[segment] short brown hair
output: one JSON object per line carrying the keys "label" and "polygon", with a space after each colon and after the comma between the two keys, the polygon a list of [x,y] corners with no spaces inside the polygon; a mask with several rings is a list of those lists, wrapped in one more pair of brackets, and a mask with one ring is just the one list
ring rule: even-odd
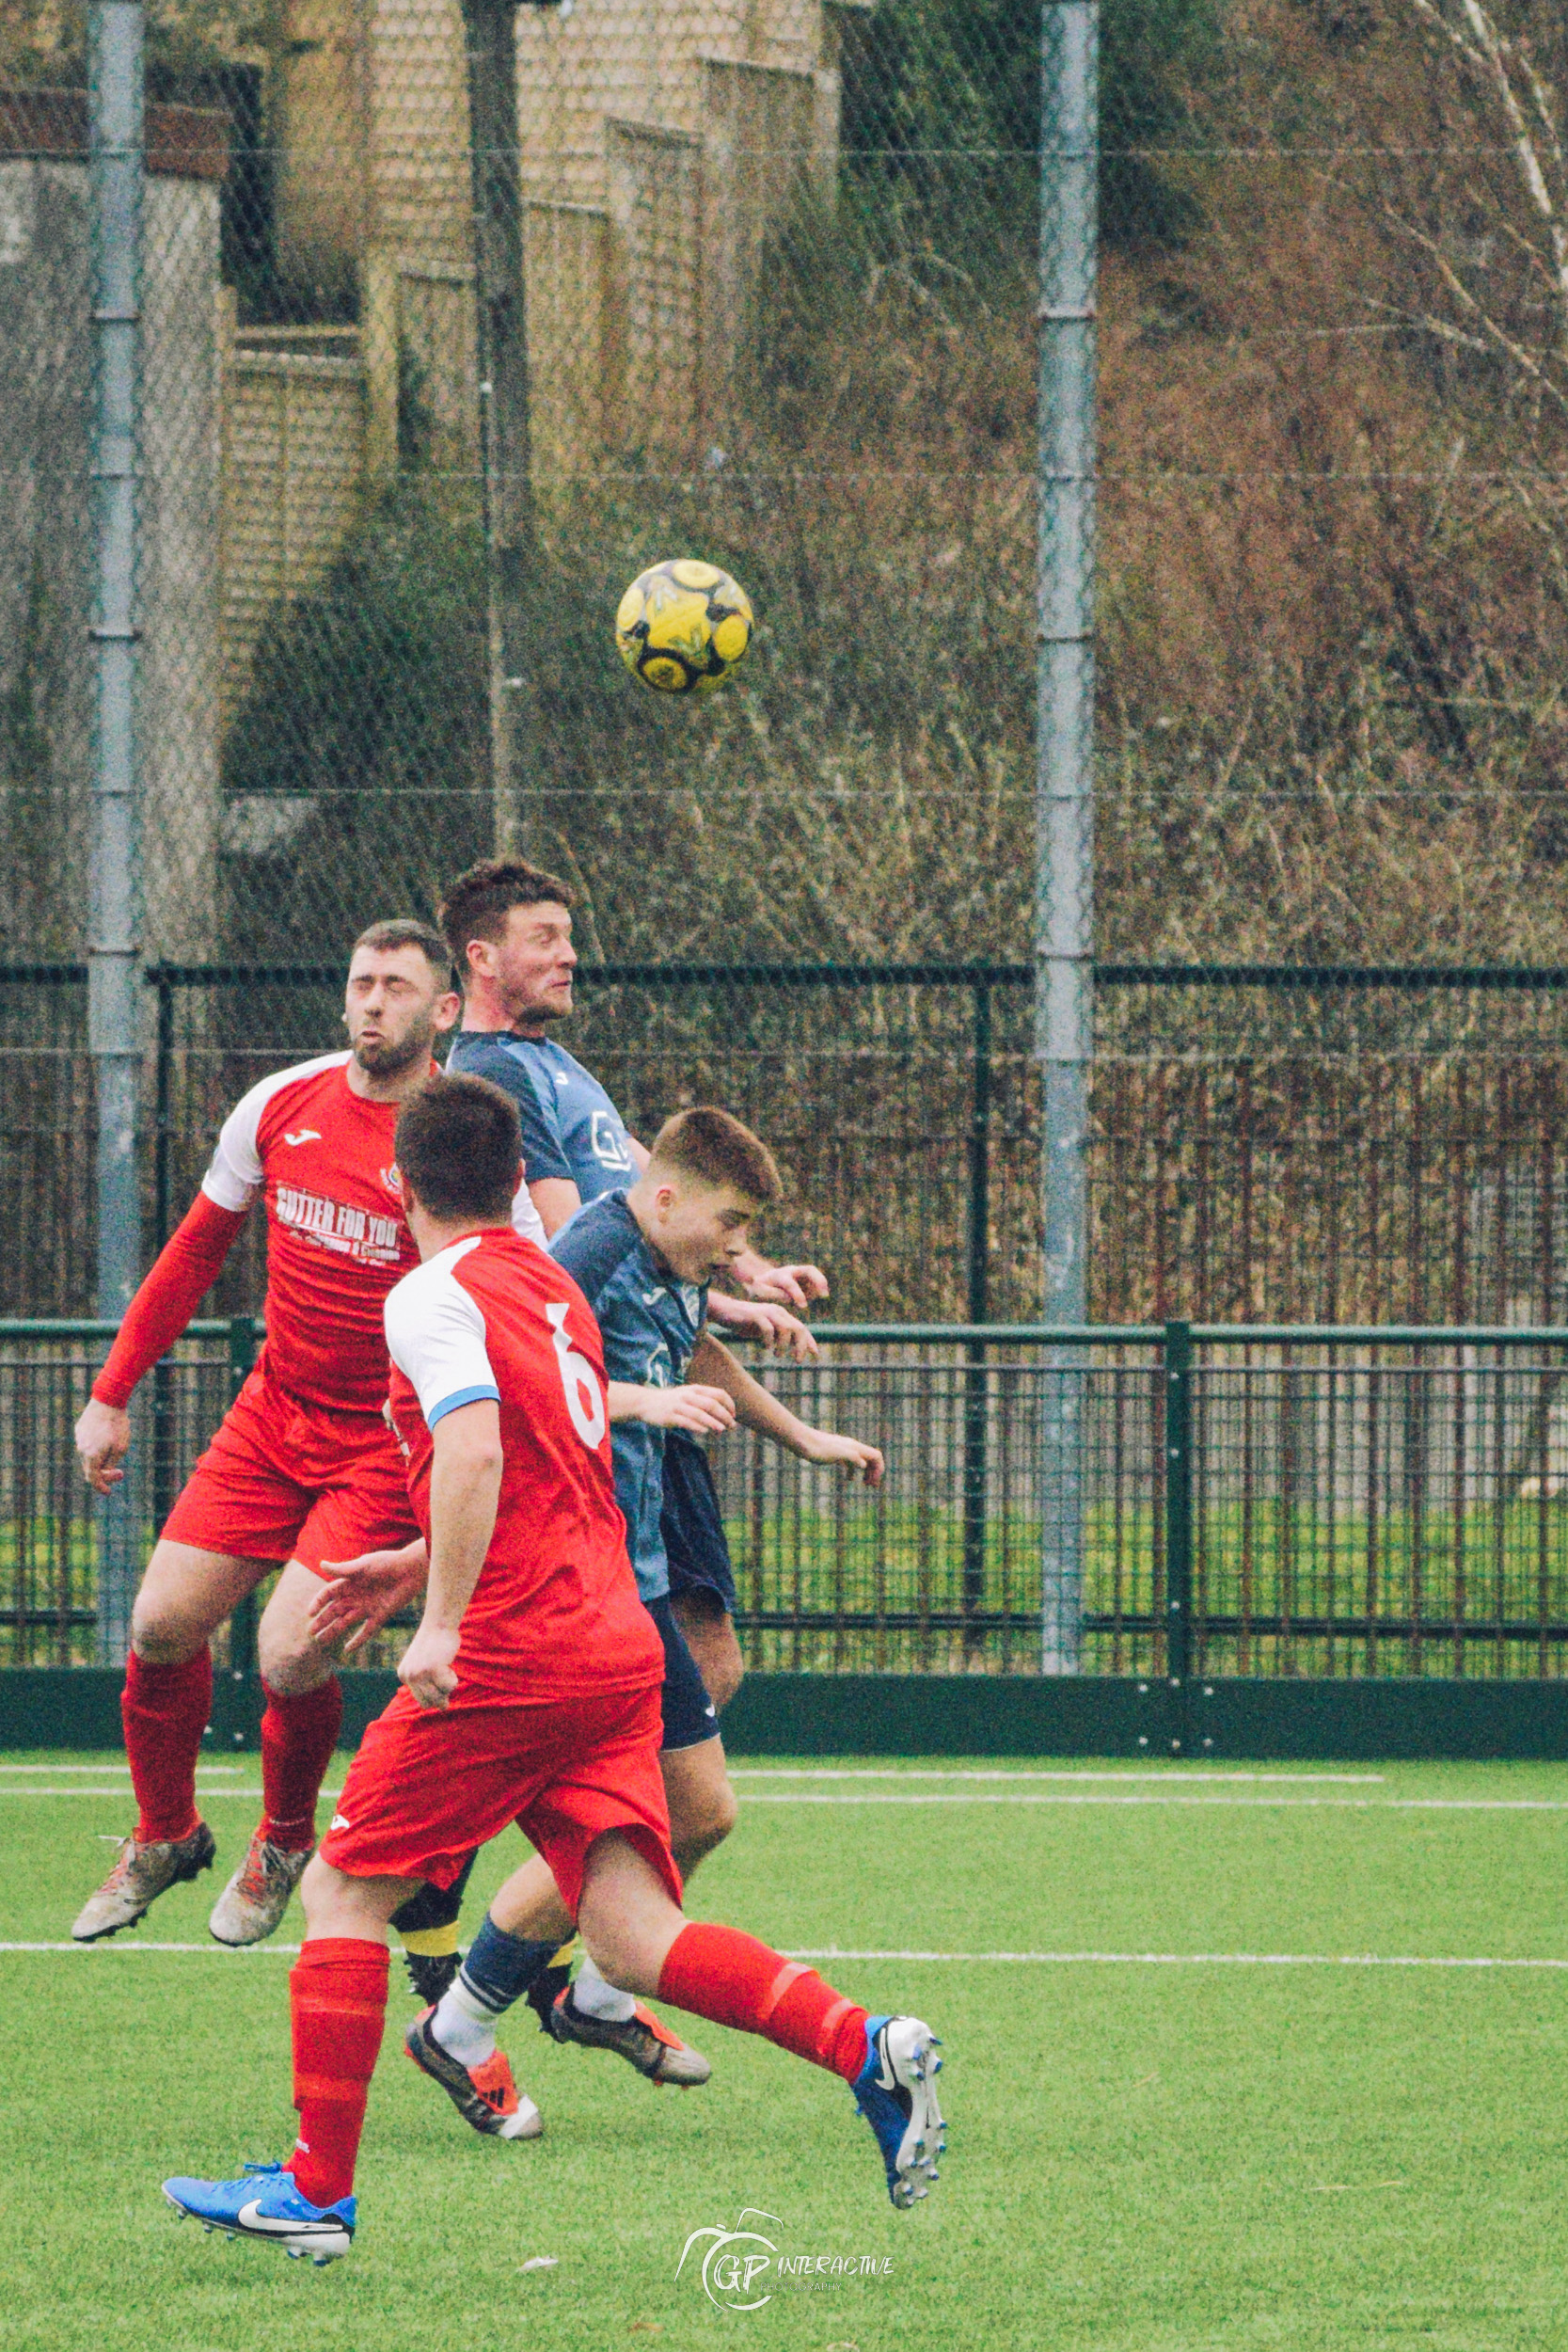
{"label": "short brown hair", "polygon": [[459,977],[467,980],[467,943],[476,937],[495,942],[501,938],[507,915],[514,907],[553,902],[571,910],[575,902],[570,887],[557,877],[518,858],[498,858],[480,861],[451,882],[437,911],[437,919]]}
{"label": "short brown hair", "polygon": [[521,1140],[518,1114],[512,1097],[490,1082],[473,1075],[454,1074],[430,1078],[404,1104],[396,1125],[394,1150],[400,1175],[424,1210],[439,1219],[508,1220],[520,1178]]}
{"label": "short brown hair", "polygon": [[712,1186],[729,1185],[760,1205],[775,1202],[784,1191],[776,1163],[767,1146],[736,1117],[718,1107],[696,1107],[677,1113],[665,1122],[655,1138],[650,1156],[650,1173],[664,1169],[686,1174]]}
{"label": "short brown hair", "polygon": [[372,924],[356,939],[351,954],[364,947],[387,952],[412,946],[422,952],[438,978],[450,988],[452,981],[452,961],[442,935],[428,924],[414,918],[390,918]]}

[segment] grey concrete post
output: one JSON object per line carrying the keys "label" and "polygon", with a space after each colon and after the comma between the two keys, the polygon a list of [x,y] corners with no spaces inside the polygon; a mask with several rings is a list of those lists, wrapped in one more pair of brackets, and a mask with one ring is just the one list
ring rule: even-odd
{"label": "grey concrete post", "polygon": [[522,699],[526,674],[524,574],[531,545],[529,369],[526,324],[523,198],[519,151],[515,0],[462,0],[467,49],[480,381],[480,427],[487,576],[488,684],[495,846],[498,854],[515,853],[524,847]]}
{"label": "grey concrete post", "polygon": [[[105,1320],[121,1316],[139,1278],[140,1212],[137,1135],[139,860],[135,723],[140,364],[139,278],[144,172],[143,8],[133,0],[95,0],[89,12],[90,183],[93,251],[94,415],[92,467],[95,578],[92,638],[95,655],[92,797],[89,855],[88,1027],[96,1089],[97,1311]],[[130,1477],[100,1509],[98,1649],[104,1663],[120,1663],[125,1654],[137,1563],[134,1484]]]}
{"label": "grey concrete post", "polygon": [[[1036,958],[1036,1049],[1043,1068],[1044,1319],[1053,1324],[1082,1324],[1086,1314],[1087,1200],[1085,1166],[1093,1017],[1092,994],[1098,27],[1095,0],[1044,0],[1042,15],[1040,328],[1038,386],[1039,480]],[[1043,1462],[1042,1670],[1054,1675],[1077,1672],[1081,1648],[1083,1519],[1082,1462],[1085,1358],[1081,1350],[1057,1350],[1049,1364]]]}

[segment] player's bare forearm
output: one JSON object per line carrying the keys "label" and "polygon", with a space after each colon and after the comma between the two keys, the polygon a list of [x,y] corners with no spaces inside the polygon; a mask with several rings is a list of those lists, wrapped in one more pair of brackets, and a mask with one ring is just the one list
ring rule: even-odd
{"label": "player's bare forearm", "polygon": [[710,1332],[705,1331],[693,1353],[689,1370],[704,1383],[723,1389],[733,1401],[736,1418],[746,1426],[796,1452],[801,1451],[799,1440],[810,1435],[806,1425],[753,1377]]}
{"label": "player's bare forearm", "polygon": [[494,1534],[502,1471],[498,1406],[483,1399],[443,1416],[433,1433],[430,1561],[423,1614],[398,1669],[400,1678],[421,1706],[445,1708],[458,1683],[453,1668],[462,1620],[478,1581]]}
{"label": "player's bare forearm", "polygon": [[734,1423],[735,1407],[727,1392],[716,1388],[689,1384],[665,1389],[649,1384],[611,1381],[607,1383],[609,1418],[611,1423],[637,1419],[657,1427],[684,1429],[697,1435],[721,1434]]}
{"label": "player's bare forearm", "polygon": [[733,1400],[737,1421],[800,1457],[819,1464],[839,1466],[862,1475],[868,1486],[880,1485],[886,1468],[879,1449],[837,1433],[817,1429],[803,1422],[750,1375],[710,1332],[705,1331],[693,1354],[689,1369],[706,1383],[725,1389]]}

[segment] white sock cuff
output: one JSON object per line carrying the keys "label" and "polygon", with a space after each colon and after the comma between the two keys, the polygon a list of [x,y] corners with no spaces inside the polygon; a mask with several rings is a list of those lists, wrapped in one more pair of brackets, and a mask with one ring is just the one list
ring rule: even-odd
{"label": "white sock cuff", "polygon": [[627,2022],[635,2015],[636,1998],[610,1985],[590,1958],[585,1957],[572,1986],[572,2002],[580,2013],[608,2022]]}

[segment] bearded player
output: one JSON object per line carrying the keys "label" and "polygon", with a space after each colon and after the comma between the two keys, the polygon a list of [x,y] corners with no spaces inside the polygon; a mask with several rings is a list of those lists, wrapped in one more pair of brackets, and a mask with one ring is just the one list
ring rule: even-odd
{"label": "bearded player", "polygon": [[196,1808],[195,1772],[212,1697],[211,1636],[273,1567],[285,1564],[261,1621],[262,1819],[210,1919],[214,1937],[230,1946],[257,1943],[275,1930],[314,1847],[316,1797],[337,1740],[343,1708],[334,1649],[314,1638],[307,1618],[326,1562],[407,1542],[415,1534],[401,1457],[383,1417],[388,1370],[381,1311],[389,1290],[418,1260],[403,1214],[393,1139],[400,1107],[433,1071],[433,1042],[456,1021],[459,1005],[443,940],[420,922],[374,924],[356,943],[348,973],[344,1018],[350,1047],[268,1076],[247,1092],[226,1121],[196,1201],[134,1298],[74,1434],[86,1478],[102,1494],[119,1483],[132,1428],[127,1408],[137,1382],[182,1333],[217,1276],[257,1195],[264,1197],[269,1264],[265,1343],[258,1363],[178,1500],[153,1551],[135,1606],[121,1715],[138,1818],[108,1877],[84,1906],[71,1932],[87,1944],[136,1923],[161,1893],[212,1867],[215,1840]]}
{"label": "bearded player", "polygon": [[[396,1131],[407,1213],[423,1262],[387,1299],[386,1327],[393,1365],[390,1417],[408,1451],[409,1487],[430,1551],[422,1620],[398,1667],[402,1688],[365,1737],[303,1891],[308,1931],[291,1982],[297,2143],[285,2165],[252,2165],[232,2180],[167,2179],[164,2193],[181,2213],[324,2263],[349,2252],[358,2220],[353,2177],[388,1999],[387,1921],[421,1882],[451,1883],[469,1851],[515,1820],[543,1856],[608,1979],[763,2038],[846,2080],[875,2134],[892,2202],[906,2209],[927,2194],[942,2143],[934,2037],[917,2017],[866,2012],[808,1968],[733,1928],[691,1924],[683,1916],[658,1762],[663,1644],[637,1592],[613,1488],[605,1370],[595,1321],[573,1279],[513,1231],[508,1212],[518,1173],[519,1126],[511,1100],[483,1080],[441,1078],[410,1100]],[[517,1941],[487,1920],[481,1936],[492,1957]]]}

